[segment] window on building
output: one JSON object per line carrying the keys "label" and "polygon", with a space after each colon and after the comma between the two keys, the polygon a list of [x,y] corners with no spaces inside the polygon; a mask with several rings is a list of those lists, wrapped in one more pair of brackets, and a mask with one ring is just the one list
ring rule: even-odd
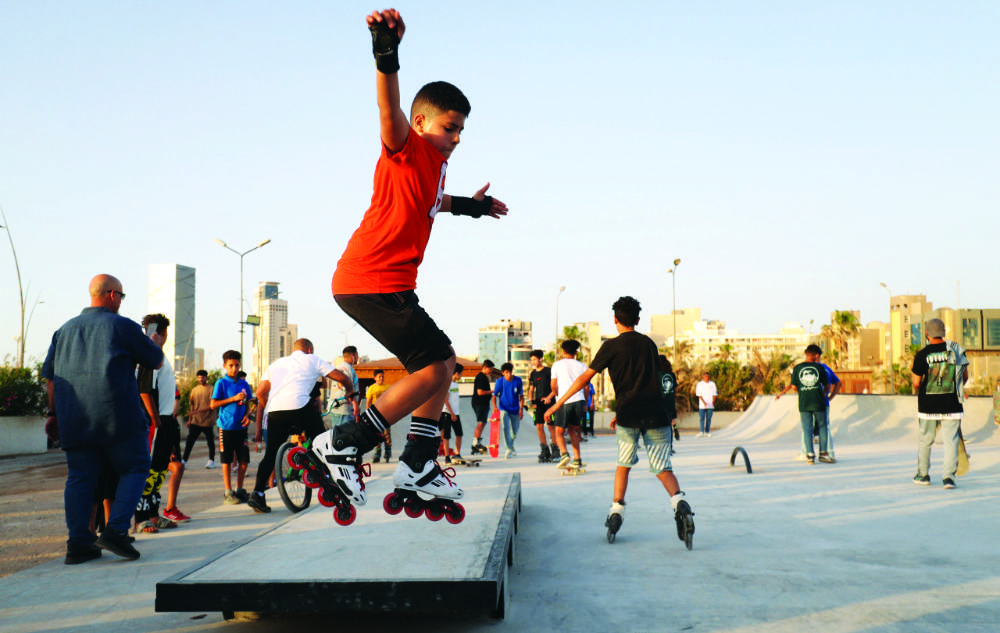
{"label": "window on building", "polygon": [[1000,346],[1000,319],[988,318],[984,322],[985,344],[989,346]]}

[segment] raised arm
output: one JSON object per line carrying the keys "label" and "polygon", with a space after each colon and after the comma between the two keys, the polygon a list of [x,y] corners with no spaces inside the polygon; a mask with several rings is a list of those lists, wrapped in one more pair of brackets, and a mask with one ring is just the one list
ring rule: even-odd
{"label": "raised arm", "polygon": [[374,12],[366,17],[367,23],[372,35],[372,44],[377,70],[376,76],[377,102],[379,110],[381,140],[392,153],[401,150],[405,145],[410,129],[409,120],[401,108],[398,77],[398,47],[405,30],[405,25],[398,11],[394,9],[389,9],[379,12]]}

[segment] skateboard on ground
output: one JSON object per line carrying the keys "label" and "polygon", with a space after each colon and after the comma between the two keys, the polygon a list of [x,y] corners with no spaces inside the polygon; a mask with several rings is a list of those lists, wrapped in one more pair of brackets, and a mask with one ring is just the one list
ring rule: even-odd
{"label": "skateboard on ground", "polygon": [[958,464],[956,472],[956,476],[962,476],[968,473],[970,467],[969,458],[961,429],[959,429],[958,456]]}
{"label": "skateboard on ground", "polygon": [[492,458],[498,458],[499,454],[499,442],[501,421],[499,409],[494,409],[489,419],[490,425],[490,432],[489,453]]}
{"label": "skateboard on ground", "polygon": [[577,476],[586,473],[586,465],[585,463],[578,466],[574,465],[572,462],[563,467],[560,467],[561,475],[566,476]]}
{"label": "skateboard on ground", "polygon": [[481,458],[452,457],[450,463],[453,465],[459,465],[469,467],[479,467],[482,460]]}

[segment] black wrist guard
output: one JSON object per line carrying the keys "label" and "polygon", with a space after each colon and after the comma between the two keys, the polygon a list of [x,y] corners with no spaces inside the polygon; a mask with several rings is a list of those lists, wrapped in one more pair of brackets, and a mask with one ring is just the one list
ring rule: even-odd
{"label": "black wrist guard", "polygon": [[399,39],[396,32],[388,27],[384,21],[375,21],[369,27],[372,37],[372,46],[377,70],[385,74],[393,74],[399,71],[398,52]]}
{"label": "black wrist guard", "polygon": [[478,218],[489,213],[492,208],[493,200],[492,196],[486,196],[481,202],[470,197],[452,196],[450,212],[454,215],[466,215],[474,218]]}

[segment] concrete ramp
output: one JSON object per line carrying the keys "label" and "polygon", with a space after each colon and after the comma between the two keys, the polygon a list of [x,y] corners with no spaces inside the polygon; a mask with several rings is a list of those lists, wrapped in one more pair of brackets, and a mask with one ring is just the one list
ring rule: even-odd
{"label": "concrete ramp", "polygon": [[[915,396],[901,395],[860,395],[846,394],[836,396],[831,404],[831,427],[840,450],[845,443],[856,444],[907,441],[917,442],[917,401]],[[777,400],[772,396],[758,396],[740,419],[712,435],[741,442],[767,443],[772,442],[786,442],[797,444],[801,438],[801,429],[797,395],[790,393]],[[964,435],[968,443],[982,442],[995,436],[999,431],[992,418],[992,397],[970,397],[964,404],[966,415],[962,425]]]}
{"label": "concrete ramp", "polygon": [[466,518],[458,525],[386,513],[381,507],[383,497],[391,490],[391,478],[373,480],[368,487],[369,504],[359,509],[356,523],[342,528],[333,522],[330,510],[316,504],[270,529],[157,584],[155,611],[220,612],[228,619],[238,612],[269,613],[367,612],[461,616],[486,615],[502,618],[506,614],[508,590],[508,568],[514,562],[521,489],[519,473],[495,474],[465,470],[462,480]]}

